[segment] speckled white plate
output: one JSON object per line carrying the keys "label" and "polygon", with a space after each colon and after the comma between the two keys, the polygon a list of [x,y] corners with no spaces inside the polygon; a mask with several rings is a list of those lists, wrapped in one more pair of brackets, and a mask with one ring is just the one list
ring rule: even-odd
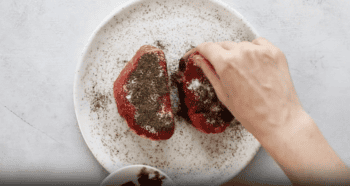
{"label": "speckled white plate", "polygon": [[[139,0],[126,3],[114,10],[111,15],[107,17],[92,35],[84,51],[82,58],[77,67],[74,88],[74,101],[77,118],[81,132],[88,146],[96,158],[109,172],[113,172],[125,166],[137,164],[149,165],[164,171],[176,184],[184,184],[213,185],[220,184],[232,178],[244,168],[254,157],[260,146],[258,141],[240,125],[234,123],[221,134],[203,134],[184,121],[176,119],[174,135],[168,140],[155,142],[142,138],[130,131],[125,121],[118,113],[113,94],[113,83],[123,68],[126,62],[130,60],[141,46],[148,44],[162,49],[166,56],[169,74],[176,71],[178,66],[178,60],[191,48],[203,42],[216,42],[228,40],[238,41],[251,41],[258,36],[252,27],[244,20],[242,16],[222,2],[210,0]],[[176,90],[172,88],[172,107],[177,108]]]}

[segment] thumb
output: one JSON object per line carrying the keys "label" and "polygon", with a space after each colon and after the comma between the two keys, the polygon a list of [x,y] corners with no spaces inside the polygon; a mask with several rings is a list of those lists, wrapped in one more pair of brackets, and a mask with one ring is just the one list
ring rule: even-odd
{"label": "thumb", "polygon": [[209,61],[204,58],[200,55],[194,55],[193,57],[195,65],[201,68],[205,75],[209,80],[213,87],[219,99],[224,103],[227,99],[227,97],[223,95],[225,95],[222,84],[220,78],[217,74],[212,66]]}

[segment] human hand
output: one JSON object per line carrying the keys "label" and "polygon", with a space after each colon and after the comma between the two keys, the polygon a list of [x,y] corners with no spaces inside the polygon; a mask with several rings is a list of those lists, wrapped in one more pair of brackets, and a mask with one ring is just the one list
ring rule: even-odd
{"label": "human hand", "polygon": [[184,59],[194,52],[199,52],[200,55],[194,55],[195,62],[203,71],[213,86],[219,99],[231,112],[243,126],[257,138],[265,136],[274,132],[278,132],[283,128],[293,124],[291,120],[304,112],[299,101],[290,76],[286,59],[283,53],[276,47],[264,38],[258,38],[251,42],[243,42],[237,43],[233,42],[203,43],[186,53]]}
{"label": "human hand", "polygon": [[257,138],[268,152],[279,164],[294,185],[300,185],[321,184],[330,185],[349,185],[350,181],[349,177],[350,173],[349,169],[341,160],[329,145],[319,129],[312,119],[303,109],[299,101],[290,76],[286,59],[283,53],[275,46],[262,37],[250,42],[233,43],[235,42],[203,43],[185,54],[184,59],[195,51],[194,58],[195,62],[203,71],[213,86],[219,99],[232,113],[243,126]]}

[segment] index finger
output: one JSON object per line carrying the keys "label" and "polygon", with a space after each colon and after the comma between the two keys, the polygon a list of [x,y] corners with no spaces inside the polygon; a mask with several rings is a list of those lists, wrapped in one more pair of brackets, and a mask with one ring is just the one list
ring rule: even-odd
{"label": "index finger", "polygon": [[221,72],[225,66],[224,64],[223,66],[224,59],[224,55],[226,55],[228,51],[218,44],[216,43],[203,43],[196,47],[198,52],[206,58],[213,66],[216,72]]}
{"label": "index finger", "polygon": [[221,68],[223,68],[222,61],[223,63],[223,54],[224,56],[227,52],[227,50],[223,48],[223,47],[216,43],[208,42],[206,42],[199,45],[195,48],[189,51],[185,54],[183,58],[185,59],[186,58],[193,53],[197,51],[209,61],[213,66],[216,72],[221,71]]}

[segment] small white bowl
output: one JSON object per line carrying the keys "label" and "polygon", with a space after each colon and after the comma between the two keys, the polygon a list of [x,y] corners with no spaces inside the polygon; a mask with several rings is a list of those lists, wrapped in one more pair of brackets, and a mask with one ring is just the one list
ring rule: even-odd
{"label": "small white bowl", "polygon": [[[127,166],[118,170],[117,171],[112,173],[107,177],[105,178],[101,184],[101,186],[106,186],[110,185],[117,186],[121,186],[125,184],[125,186],[129,186],[133,185],[140,186],[146,185],[145,186],[151,185],[168,186],[175,186],[174,182],[164,173],[156,168],[144,165],[130,165],[132,166]],[[140,181],[142,182],[139,182],[139,177],[140,179],[141,175],[143,175],[141,180]],[[146,183],[144,183],[145,181],[146,180]],[[144,182],[141,181],[143,180]]]}

